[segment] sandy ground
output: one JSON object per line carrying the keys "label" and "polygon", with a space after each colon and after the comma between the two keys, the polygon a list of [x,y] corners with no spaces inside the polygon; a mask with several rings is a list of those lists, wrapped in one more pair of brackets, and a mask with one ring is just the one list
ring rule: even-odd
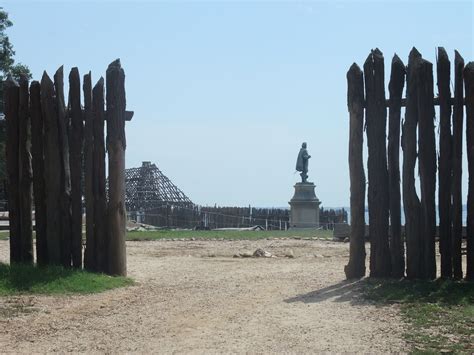
{"label": "sandy ground", "polygon": [[[359,284],[344,281],[343,267],[348,257],[348,244],[308,240],[262,240],[258,241],[160,241],[127,243],[129,275],[138,282],[133,286],[88,296],[28,296],[0,298],[0,352],[97,352],[120,353],[126,352],[193,353],[265,353],[354,352],[373,353],[406,351],[406,345],[402,339],[403,326],[397,306],[377,307],[360,298]],[[232,258],[234,254],[245,251],[252,251],[260,247],[276,255],[293,253],[295,258]],[[7,261],[8,242],[0,240],[0,260]]]}

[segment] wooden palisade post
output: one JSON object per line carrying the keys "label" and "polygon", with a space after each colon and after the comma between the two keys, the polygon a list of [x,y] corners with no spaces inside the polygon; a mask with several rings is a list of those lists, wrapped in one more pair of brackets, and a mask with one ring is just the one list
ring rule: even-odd
{"label": "wooden palisade post", "polygon": [[84,76],[83,84],[84,102],[84,121],[85,119],[84,131],[84,190],[86,213],[86,246],[84,258],[84,265],[86,269],[93,271],[98,271],[95,262],[95,249],[94,226],[94,208],[93,185],[93,176],[94,172],[93,165],[93,147],[94,143],[93,138],[93,127],[92,104],[92,89],[91,74],[90,72]]}
{"label": "wooden palisade post", "polygon": [[19,105],[19,174],[20,212],[20,230],[21,252],[21,262],[33,263],[32,212],[32,177],[31,154],[31,133],[29,109],[29,85],[28,80],[23,74],[20,78]]}
{"label": "wooden palisade post", "polygon": [[101,77],[93,89],[93,99],[92,103],[94,144],[93,149],[93,184],[94,206],[94,225],[95,253],[95,263],[99,271],[107,272],[107,252],[108,248],[107,237],[107,230],[106,215],[107,211],[106,190],[105,154],[104,131],[105,112],[104,109],[104,81]]}
{"label": "wooden palisade post", "polygon": [[61,263],[61,239],[60,216],[60,184],[61,176],[60,172],[61,168],[59,146],[58,123],[54,97],[55,95],[53,83],[45,71],[41,81],[41,102],[42,114],[44,121],[44,156],[46,191],[46,209],[47,223],[46,228],[48,256],[48,263],[57,265]]}
{"label": "wooden palisade post", "polygon": [[465,86],[466,103],[467,151],[469,178],[468,184],[467,219],[467,254],[466,275],[466,279],[470,281],[474,280],[474,62],[469,62],[464,69],[463,73]]}
{"label": "wooden palisade post", "polygon": [[434,98],[433,87],[433,64],[423,59],[420,63],[418,94],[419,139],[418,139],[421,200],[421,213],[422,227],[421,232],[424,248],[424,268],[423,277],[433,280],[436,276],[435,243],[436,225],[435,191],[436,187],[436,148],[434,122],[435,114],[433,99]]}
{"label": "wooden palisade post", "polygon": [[439,187],[438,191],[439,225],[439,248],[441,256],[441,277],[448,278],[452,278],[452,264],[451,215],[451,186],[452,166],[451,162],[452,156],[451,150],[452,146],[451,123],[451,105],[450,100],[451,96],[450,87],[450,62],[447,54],[444,48],[438,47],[437,72],[440,112],[439,162]]}
{"label": "wooden palisade post", "polygon": [[58,147],[60,155],[60,216],[62,265],[65,267],[71,267],[71,183],[69,157],[69,153],[68,130],[69,126],[64,99],[63,76],[63,67],[61,66],[56,72],[54,76],[54,83],[56,92],[55,103],[58,125],[59,143]]}
{"label": "wooden palisade post", "polygon": [[21,262],[21,246],[20,215],[19,171],[19,91],[19,84],[9,77],[4,84],[4,94],[5,114],[7,127],[6,156],[8,183],[8,201],[9,213],[10,235],[10,263],[16,263]]}
{"label": "wooden palisade post", "polygon": [[363,129],[364,107],[364,93],[363,74],[360,68],[354,63],[347,73],[348,91],[347,99],[350,118],[349,159],[350,181],[351,185],[350,189],[351,217],[350,254],[349,263],[345,267],[346,279],[359,278],[365,276],[366,269],[365,264],[366,253],[365,248],[365,184],[365,176],[363,162]]}
{"label": "wooden palisade post", "polygon": [[71,244],[72,264],[74,268],[82,268],[82,160],[83,138],[83,117],[80,96],[80,78],[78,68],[72,68],[69,75],[69,98],[70,126],[69,143],[71,187]]}
{"label": "wooden palisade post", "polygon": [[462,279],[463,275],[462,268],[462,256],[461,252],[462,238],[462,226],[463,222],[462,217],[462,175],[463,117],[463,113],[464,109],[463,104],[463,77],[464,61],[459,53],[455,50],[454,79],[454,92],[453,115],[453,135],[452,158],[452,248],[453,270],[454,278],[458,279]]}
{"label": "wooden palisade post", "polygon": [[376,48],[368,57],[364,65],[364,72],[366,96],[366,115],[368,150],[368,172],[369,182],[368,191],[369,213],[369,235],[371,244],[370,259],[370,276],[377,277],[386,277],[391,275],[391,267],[388,234],[389,214],[389,202],[387,160],[386,149],[386,113],[384,79],[384,59],[382,53]]}
{"label": "wooden palisade post", "polygon": [[400,135],[401,101],[405,78],[405,67],[399,56],[395,55],[392,60],[389,88],[390,95],[389,114],[388,156],[389,192],[391,232],[390,246],[392,270],[392,276],[399,278],[403,277],[405,271],[404,248],[401,231],[401,203],[400,180],[399,155],[400,149]]}
{"label": "wooden palisade post", "polygon": [[109,251],[108,264],[108,273],[115,275],[126,275],[126,257],[125,234],[126,213],[125,210],[125,151],[126,147],[125,128],[125,90],[124,86],[125,74],[118,59],[109,65],[106,74],[107,130],[107,144],[109,176],[109,198],[107,214],[108,218]]}
{"label": "wooden palisade post", "polygon": [[38,81],[33,81],[30,86],[30,107],[31,127],[32,135],[31,134],[32,147],[33,186],[35,209],[35,221],[36,249],[37,263],[40,265],[46,265],[48,261],[47,236],[46,198],[44,168],[44,138],[43,117],[41,109],[40,84]]}
{"label": "wooden palisade post", "polygon": [[417,93],[417,72],[421,55],[414,47],[409,56],[407,71],[406,108],[402,132],[403,164],[403,177],[402,181],[403,199],[406,226],[405,227],[407,256],[406,262],[407,266],[406,274],[408,278],[412,279],[420,277],[422,262],[420,258],[422,252],[420,234],[420,213],[421,209],[420,202],[415,187],[415,167],[417,155],[416,136],[418,120]]}

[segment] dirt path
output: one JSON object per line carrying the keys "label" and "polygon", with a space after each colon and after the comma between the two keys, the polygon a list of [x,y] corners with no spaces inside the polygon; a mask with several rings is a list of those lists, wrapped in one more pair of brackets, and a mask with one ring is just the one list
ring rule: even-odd
{"label": "dirt path", "polygon": [[[343,265],[347,262],[348,244],[320,241],[291,240],[264,240],[260,241],[195,241],[127,242],[129,275],[138,281],[138,285],[89,296],[35,297],[31,296],[0,298],[0,352],[47,352],[62,351],[89,352],[163,352],[196,353],[249,352],[253,353],[294,352],[397,352],[406,350],[401,335],[403,328],[396,306],[380,308],[359,298],[358,284],[344,282]],[[293,252],[295,258],[231,258],[234,254],[245,250],[252,251],[260,247],[276,255]],[[9,242],[0,241],[0,260],[5,261]]]}

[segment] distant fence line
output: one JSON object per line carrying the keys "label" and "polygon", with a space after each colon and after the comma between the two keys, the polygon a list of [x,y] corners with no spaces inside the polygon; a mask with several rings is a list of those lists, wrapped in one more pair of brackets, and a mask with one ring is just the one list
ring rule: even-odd
{"label": "distant fence line", "polygon": [[[152,209],[144,211],[128,211],[128,218],[137,222],[165,228],[194,228],[198,229],[233,228],[241,228],[259,225],[268,230],[284,230],[288,228],[290,210],[282,208],[229,207],[182,206],[170,204],[163,204],[162,206]],[[335,223],[347,223],[347,211],[343,208],[339,210],[335,209],[331,209],[325,210],[323,207],[320,211],[320,225],[324,228],[332,229]]]}

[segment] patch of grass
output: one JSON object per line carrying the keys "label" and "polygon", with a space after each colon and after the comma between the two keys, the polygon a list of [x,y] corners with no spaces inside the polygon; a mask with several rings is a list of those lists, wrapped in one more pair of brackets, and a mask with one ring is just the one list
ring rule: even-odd
{"label": "patch of grass", "polygon": [[149,240],[172,239],[189,239],[193,238],[198,239],[247,239],[251,240],[255,239],[276,238],[281,238],[285,237],[290,238],[308,238],[315,237],[328,239],[332,239],[333,234],[332,231],[326,230],[294,230],[282,231],[278,230],[272,231],[239,231],[235,230],[217,231],[212,230],[208,231],[204,230],[199,231],[189,230],[160,230],[156,231],[139,231],[127,232],[126,240]]}
{"label": "patch of grass", "polygon": [[402,317],[409,327],[403,336],[412,347],[414,353],[436,353],[443,352],[474,353],[474,283],[458,282],[448,280],[424,281],[398,281],[376,280],[368,279],[364,288],[366,297],[381,304],[394,303],[400,303]]}
{"label": "patch of grass", "polygon": [[107,290],[133,284],[132,279],[124,277],[112,277],[107,275],[88,272],[83,270],[67,269],[58,266],[38,267],[31,265],[18,264],[10,265],[0,263],[0,296],[23,294],[66,294],[77,293],[84,294],[101,292]]}

